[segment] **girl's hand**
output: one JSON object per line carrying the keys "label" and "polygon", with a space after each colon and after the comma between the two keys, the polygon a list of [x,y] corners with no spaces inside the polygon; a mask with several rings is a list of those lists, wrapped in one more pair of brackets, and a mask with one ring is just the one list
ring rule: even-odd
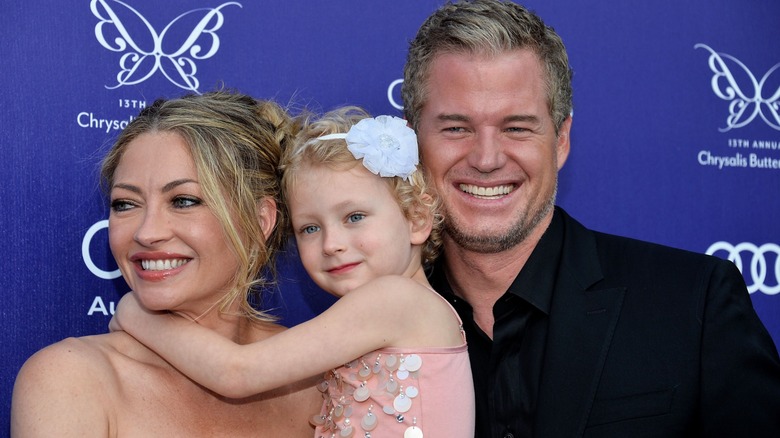
{"label": "girl's hand", "polygon": [[122,297],[116,307],[115,312],[109,324],[109,331],[112,332],[125,330],[123,323],[126,325],[131,326],[133,321],[137,321],[145,313],[149,312],[141,306],[134,293],[131,290]]}

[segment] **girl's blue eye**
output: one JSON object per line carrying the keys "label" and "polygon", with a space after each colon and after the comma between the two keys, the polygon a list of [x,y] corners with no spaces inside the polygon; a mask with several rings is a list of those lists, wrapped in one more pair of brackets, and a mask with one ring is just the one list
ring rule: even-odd
{"label": "girl's blue eye", "polygon": [[348,216],[347,220],[349,223],[353,223],[358,222],[365,218],[365,214],[361,213],[353,213]]}
{"label": "girl's blue eye", "polygon": [[319,229],[319,227],[314,225],[310,225],[303,228],[302,228],[301,232],[304,234],[311,234],[317,232]]}

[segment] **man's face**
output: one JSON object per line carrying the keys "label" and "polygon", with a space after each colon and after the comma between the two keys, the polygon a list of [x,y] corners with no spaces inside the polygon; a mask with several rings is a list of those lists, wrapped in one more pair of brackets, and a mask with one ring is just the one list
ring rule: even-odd
{"label": "man's face", "polygon": [[418,139],[421,147],[423,163],[432,176],[443,203],[446,220],[446,237],[467,250],[485,253],[495,253],[511,248],[522,242],[537,225],[552,214],[557,182],[557,173],[567,158],[569,146],[570,117],[563,123],[557,136],[548,106],[543,71],[537,56],[529,50],[522,49],[492,57],[462,53],[449,53],[437,55],[432,64],[427,80],[427,93],[418,124]]}

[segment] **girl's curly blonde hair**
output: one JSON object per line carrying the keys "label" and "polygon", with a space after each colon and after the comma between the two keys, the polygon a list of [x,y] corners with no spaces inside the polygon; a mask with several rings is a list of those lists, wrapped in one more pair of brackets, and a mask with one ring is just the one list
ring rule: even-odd
{"label": "girl's curly blonde hair", "polygon": [[[285,149],[281,160],[283,198],[287,199],[297,183],[298,172],[307,165],[324,165],[337,170],[346,170],[362,163],[348,150],[346,142],[342,139],[319,140],[320,137],[330,134],[345,133],[361,120],[371,117],[364,109],[354,106],[348,106],[331,111],[319,117],[308,114],[302,115],[298,120],[300,129],[291,147]],[[419,166],[406,181],[400,177],[383,177],[393,194],[406,218],[414,222],[432,219],[432,230],[422,249],[422,264],[426,265],[434,261],[438,254],[441,244],[441,234],[443,218],[440,212],[440,201],[424,171]]]}

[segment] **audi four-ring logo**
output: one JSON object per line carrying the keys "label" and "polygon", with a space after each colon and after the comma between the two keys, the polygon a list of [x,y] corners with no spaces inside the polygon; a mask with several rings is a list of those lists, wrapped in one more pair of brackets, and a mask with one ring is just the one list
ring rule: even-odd
{"label": "audi four-ring logo", "polygon": [[[780,245],[769,243],[758,246],[749,242],[740,243],[736,245],[724,241],[720,241],[713,244],[705,252],[710,255],[718,255],[717,253],[722,251],[727,253],[728,260],[732,261],[743,274],[748,282],[748,290],[751,294],[758,291],[768,295],[774,295],[780,293]],[[768,277],[772,263],[774,264],[774,282]],[[745,260],[749,263],[749,271],[744,270],[743,256],[749,257]],[[752,278],[752,284],[749,283]]]}

